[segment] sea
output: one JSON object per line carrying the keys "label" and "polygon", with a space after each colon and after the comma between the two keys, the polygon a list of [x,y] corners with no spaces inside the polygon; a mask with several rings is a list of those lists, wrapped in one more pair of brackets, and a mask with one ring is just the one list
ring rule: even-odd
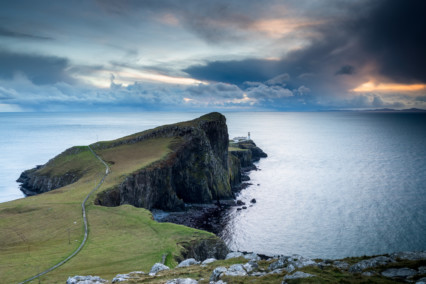
{"label": "sea", "polygon": [[[232,250],[249,251],[270,255],[282,254],[286,255],[297,254],[313,258],[343,258],[349,256],[376,255],[409,250],[426,250],[426,113],[377,112],[225,112],[230,138],[250,134],[254,142],[267,153],[268,157],[256,163],[258,170],[250,172],[250,185],[237,196],[248,205],[246,210],[230,209],[222,218],[223,228],[219,235]],[[22,171],[44,163],[71,146],[92,144],[97,141],[110,140],[162,125],[196,118],[204,113],[147,112],[143,113],[0,113],[0,203],[24,197],[15,181]],[[249,203],[254,197],[256,204]]]}

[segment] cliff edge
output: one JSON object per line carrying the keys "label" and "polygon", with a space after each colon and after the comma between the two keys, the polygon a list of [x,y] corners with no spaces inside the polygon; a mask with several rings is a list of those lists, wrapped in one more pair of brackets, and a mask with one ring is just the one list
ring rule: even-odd
{"label": "cliff edge", "polygon": [[[212,203],[222,199],[233,199],[232,187],[241,182],[241,168],[252,165],[252,162],[266,156],[251,140],[230,145],[226,119],[221,113],[213,112],[193,120],[159,127],[111,141],[94,143],[90,146],[95,152],[111,165],[111,169],[127,167],[133,160],[136,165],[139,159],[150,157],[149,162],[129,169],[129,173],[114,180],[109,187],[98,194],[95,200],[95,204],[106,206],[116,206],[128,204],[149,209],[153,208],[174,211],[184,209],[185,203]],[[21,190],[27,195],[42,193],[76,182],[84,171],[84,166],[77,163],[68,166],[69,155],[78,154],[79,147],[74,147],[57,156],[45,165],[24,172],[18,180],[21,184]],[[65,170],[59,171],[54,169],[55,165],[59,165]],[[155,145],[150,147],[145,145]]]}

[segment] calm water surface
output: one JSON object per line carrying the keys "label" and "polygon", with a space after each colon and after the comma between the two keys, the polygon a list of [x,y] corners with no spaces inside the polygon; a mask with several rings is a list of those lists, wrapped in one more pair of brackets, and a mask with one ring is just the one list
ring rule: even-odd
{"label": "calm water surface", "polygon": [[[334,258],[367,254],[377,254],[405,250],[426,250],[426,114],[360,113],[226,113],[230,136],[243,136],[250,130],[252,138],[269,156],[258,163],[259,170],[250,173],[252,186],[243,191],[239,198],[248,203],[253,197],[258,201],[255,205],[243,211],[231,210],[223,219],[226,224],[221,236],[232,249],[245,250],[268,254],[287,254],[296,253],[311,257]],[[0,203],[22,197],[15,181],[23,170],[45,162],[67,148],[76,145],[86,145],[99,140],[109,140],[164,124],[196,118],[200,113],[74,114],[16,114],[0,113]]]}

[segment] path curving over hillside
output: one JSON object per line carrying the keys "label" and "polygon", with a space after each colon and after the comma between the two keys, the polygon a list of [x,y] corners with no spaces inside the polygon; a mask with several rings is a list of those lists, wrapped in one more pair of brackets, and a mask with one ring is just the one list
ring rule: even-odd
{"label": "path curving over hillside", "polygon": [[53,266],[48,269],[21,282],[19,284],[27,283],[37,278],[50,272],[59,267],[67,262],[81,251],[87,240],[88,236],[88,223],[86,215],[86,203],[88,199],[103,183],[106,178],[110,172],[109,166],[94,152],[90,146],[87,146],[96,158],[105,165],[106,169],[105,173],[103,177],[99,183],[92,189],[81,203],[82,209],[82,213],[84,224],[85,233],[83,240],[78,248],[70,255],[65,259]]}

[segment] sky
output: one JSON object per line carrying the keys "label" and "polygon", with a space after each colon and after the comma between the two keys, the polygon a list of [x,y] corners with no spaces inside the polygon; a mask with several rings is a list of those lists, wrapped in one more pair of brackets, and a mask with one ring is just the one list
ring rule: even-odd
{"label": "sky", "polygon": [[311,111],[357,109],[406,108],[426,108],[426,1],[420,0],[293,0],[269,1],[235,0],[75,0],[71,1],[55,0],[0,0],[0,112],[27,111],[180,111],[195,110],[264,111]]}

